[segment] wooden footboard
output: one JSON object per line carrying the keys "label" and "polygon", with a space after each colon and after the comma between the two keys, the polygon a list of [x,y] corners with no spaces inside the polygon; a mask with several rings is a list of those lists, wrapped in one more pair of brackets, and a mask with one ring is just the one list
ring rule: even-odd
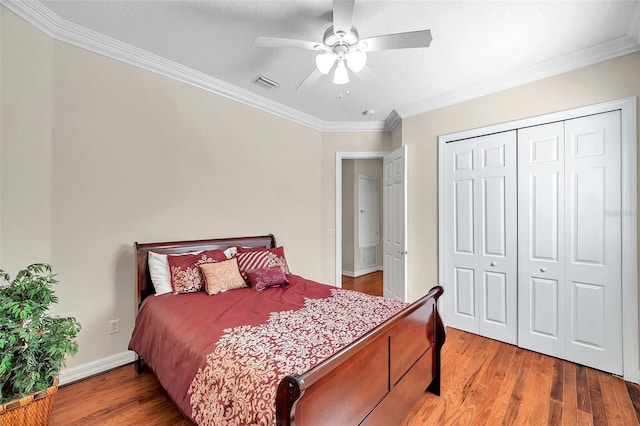
{"label": "wooden footboard", "polygon": [[279,384],[276,402],[276,419],[278,425],[384,425],[399,424],[426,389],[439,395],[440,389],[440,351],[445,339],[444,328],[437,310],[437,300],[443,292],[442,287],[436,286],[425,296],[375,329],[304,374],[286,376]]}

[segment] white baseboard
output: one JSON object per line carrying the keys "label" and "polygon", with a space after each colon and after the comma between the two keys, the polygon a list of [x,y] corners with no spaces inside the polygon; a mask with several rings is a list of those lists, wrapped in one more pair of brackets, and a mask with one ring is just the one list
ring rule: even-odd
{"label": "white baseboard", "polygon": [[126,351],[116,354],[94,361],[77,366],[65,369],[60,372],[59,385],[63,385],[75,382],[135,361],[137,355],[132,351]]}
{"label": "white baseboard", "polygon": [[383,266],[376,265],[357,271],[342,270],[342,275],[350,277],[357,277],[368,274],[374,272],[383,270]]}

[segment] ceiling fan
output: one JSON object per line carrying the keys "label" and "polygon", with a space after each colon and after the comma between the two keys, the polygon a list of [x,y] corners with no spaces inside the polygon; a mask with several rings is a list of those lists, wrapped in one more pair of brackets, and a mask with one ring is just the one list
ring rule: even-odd
{"label": "ceiling fan", "polygon": [[323,75],[327,74],[335,67],[333,83],[338,84],[345,84],[349,82],[349,76],[348,69],[355,73],[365,70],[369,71],[366,65],[367,53],[381,50],[429,47],[432,38],[430,30],[424,30],[383,35],[360,39],[358,31],[352,24],[352,19],[355,0],[333,0],[333,24],[325,32],[322,42],[307,41],[303,40],[272,37],[256,37],[255,45],[261,47],[292,48],[298,48],[320,52],[316,57],[316,67],[297,88],[313,83]]}

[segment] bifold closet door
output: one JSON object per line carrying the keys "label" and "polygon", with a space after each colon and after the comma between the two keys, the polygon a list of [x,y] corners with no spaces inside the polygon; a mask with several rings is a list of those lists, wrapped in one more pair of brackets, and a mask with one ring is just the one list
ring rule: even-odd
{"label": "bifold closet door", "polygon": [[446,194],[445,219],[446,282],[451,284],[448,288],[448,325],[509,343],[517,343],[517,235],[516,150],[516,131],[510,131],[486,136],[448,143],[445,147],[445,164]]}
{"label": "bifold closet door", "polygon": [[615,111],[562,122],[518,130],[518,240],[519,346],[617,374],[622,374],[621,224],[620,139],[620,112]]}
{"label": "bifold closet door", "polygon": [[518,179],[519,183],[518,214],[519,229],[518,236],[519,263],[518,268],[518,309],[519,323],[518,346],[562,358],[564,354],[564,317],[566,304],[564,287],[565,273],[565,240],[564,219],[565,215],[564,152],[564,122],[557,122],[518,130]]}

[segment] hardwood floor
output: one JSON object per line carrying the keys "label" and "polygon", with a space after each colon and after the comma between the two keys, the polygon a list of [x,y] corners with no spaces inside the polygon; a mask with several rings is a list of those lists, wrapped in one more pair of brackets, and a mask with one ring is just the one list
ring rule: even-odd
{"label": "hardwood floor", "polygon": [[[599,371],[454,329],[448,328],[442,358],[442,396],[426,393],[415,405],[401,426],[449,425],[640,425],[640,387]],[[191,425],[167,396],[154,374],[147,369],[139,376],[132,365],[128,365],[83,381],[60,388],[56,396],[52,425]],[[371,293],[382,292],[382,272],[356,278],[343,277],[343,287]]]}
{"label": "hardwood floor", "polygon": [[[415,405],[401,426],[447,425],[640,425],[640,388],[608,374],[454,329],[447,328],[447,341],[443,348],[442,375],[442,393],[440,397],[426,393]],[[52,425],[190,425],[164,392],[153,373],[146,369],[139,377],[131,364],[89,379],[60,388],[55,401]]]}
{"label": "hardwood floor", "polygon": [[[638,415],[633,407],[640,405],[638,386],[601,372],[448,327],[442,358],[442,395],[437,396],[427,393],[417,402],[405,420],[402,426],[447,425],[638,425]],[[146,369],[139,377],[131,364],[59,389],[54,406],[52,425],[190,425],[167,396],[153,373]]]}
{"label": "hardwood floor", "polygon": [[639,425],[640,414],[634,407],[631,397],[638,403],[637,386],[603,372],[454,329],[448,327],[446,343],[443,348],[442,375],[442,393],[440,397],[426,393],[405,419],[403,426],[412,426],[432,424],[491,425]]}
{"label": "hardwood floor", "polygon": [[132,363],[100,375],[60,388],[55,397],[53,416],[51,425],[56,426],[105,425],[193,425],[193,423],[183,416],[176,406],[168,397],[155,376],[148,368],[138,376]]}
{"label": "hardwood floor", "polygon": [[357,277],[342,276],[342,288],[347,289],[354,290],[377,296],[383,296],[383,272],[379,271],[375,272]]}

